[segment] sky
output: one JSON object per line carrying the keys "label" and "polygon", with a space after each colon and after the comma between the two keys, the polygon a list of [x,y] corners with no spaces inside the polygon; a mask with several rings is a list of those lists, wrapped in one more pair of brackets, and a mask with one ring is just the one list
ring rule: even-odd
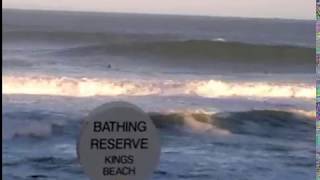
{"label": "sky", "polygon": [[274,18],[297,19],[315,19],[315,7],[316,0],[2,0],[3,8],[31,9],[54,10],[81,11],[108,12],[144,13],[161,14],[171,14],[194,15],[217,16],[251,17],[264,18]]}

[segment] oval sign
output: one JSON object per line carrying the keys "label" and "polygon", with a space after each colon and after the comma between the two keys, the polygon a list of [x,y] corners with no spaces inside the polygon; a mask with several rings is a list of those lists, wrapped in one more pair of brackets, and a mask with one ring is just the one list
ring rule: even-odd
{"label": "oval sign", "polygon": [[136,106],[125,102],[111,102],[98,107],[89,114],[81,129],[80,136],[77,145],[77,149],[78,157],[85,173],[93,180],[146,180],[151,177],[159,161],[160,153],[160,142],[157,130],[149,116]]}

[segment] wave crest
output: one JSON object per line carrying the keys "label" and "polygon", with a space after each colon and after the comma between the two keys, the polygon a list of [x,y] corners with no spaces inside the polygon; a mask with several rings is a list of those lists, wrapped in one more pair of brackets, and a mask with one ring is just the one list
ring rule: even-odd
{"label": "wave crest", "polygon": [[[213,114],[208,113],[182,112],[167,113],[153,112],[148,113],[157,128],[161,129],[172,130],[175,132],[187,132],[211,135],[220,135],[224,136],[234,134],[256,136],[271,138],[276,138],[313,140],[315,131],[315,124],[312,117],[285,111],[265,110],[251,110],[253,111],[235,112],[224,112]],[[53,119],[48,121],[46,119],[50,113],[45,114],[41,114],[41,112],[30,112],[26,113],[12,112],[10,113],[5,113],[4,119],[4,123],[8,128],[5,129],[3,137],[5,139],[10,139],[20,137],[32,137],[44,138],[52,136],[62,136],[66,135],[73,136],[77,136],[79,131],[81,118],[76,120],[70,119],[62,119],[64,123],[60,123]],[[25,120],[25,115],[32,117],[40,117],[39,121],[34,118]],[[52,118],[57,116],[51,115]]]}
{"label": "wave crest", "polygon": [[314,87],[306,85],[281,85],[273,83],[264,83],[260,82],[256,83],[249,82],[239,83],[227,83],[222,81],[211,80],[205,81],[193,82],[189,83],[187,88],[189,93],[193,93],[205,97],[226,97],[230,96],[251,97],[261,97],[282,98],[314,98],[315,91]]}
{"label": "wave crest", "polygon": [[118,96],[122,95],[127,96],[140,96],[153,95],[168,96],[173,95],[198,96],[211,98],[228,97],[238,96],[239,97],[268,98],[302,98],[313,99],[315,96],[315,86],[308,84],[284,84],[265,82],[227,82],[219,80],[195,80],[191,81],[157,80],[127,80],[107,79],[73,78],[48,76],[42,77],[26,77],[4,76],[3,79],[3,94],[20,94],[43,95],[68,96],[77,97],[100,96]]}

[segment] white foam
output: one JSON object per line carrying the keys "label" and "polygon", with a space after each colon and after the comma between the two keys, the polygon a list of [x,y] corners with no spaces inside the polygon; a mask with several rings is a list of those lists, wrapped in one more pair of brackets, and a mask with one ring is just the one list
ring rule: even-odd
{"label": "white foam", "polygon": [[315,86],[308,84],[292,84],[265,82],[230,82],[212,79],[208,80],[194,80],[190,81],[168,80],[137,80],[115,79],[80,78],[48,76],[35,77],[33,76],[28,77],[4,76],[3,78],[3,94],[22,94],[45,95],[81,97],[100,96],[118,96],[122,95],[127,96],[142,96],[151,95],[168,96],[173,95],[198,96],[211,98],[228,97],[241,97],[264,98],[298,98],[315,99]]}

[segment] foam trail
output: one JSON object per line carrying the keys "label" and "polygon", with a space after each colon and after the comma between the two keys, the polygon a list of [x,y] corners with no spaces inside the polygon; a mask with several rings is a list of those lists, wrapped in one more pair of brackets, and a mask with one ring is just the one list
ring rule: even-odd
{"label": "foam trail", "polygon": [[75,79],[77,78],[55,77],[18,77],[8,76],[3,78],[3,94],[21,94],[44,95],[73,96],[78,97],[98,96],[99,95],[106,96],[129,95],[147,95],[157,93],[157,89],[150,87],[150,89],[144,84],[136,84],[129,81],[124,81],[93,79],[83,78]]}
{"label": "foam trail", "polygon": [[259,82],[251,83],[253,82],[235,83],[229,83],[221,81],[210,80],[208,81],[204,81],[192,82],[187,85],[188,93],[194,93],[200,96],[207,97],[226,97],[230,96],[261,97],[286,98],[315,98],[315,87],[308,85],[289,85],[285,84],[265,83]]}
{"label": "foam trail", "polygon": [[218,80],[198,80],[194,81],[164,80],[131,80],[111,79],[77,78],[47,76],[39,77],[25,77],[5,76],[2,78],[3,82],[3,94],[20,94],[43,95],[70,96],[77,97],[100,96],[117,96],[121,95],[130,96],[139,96],[154,95],[165,96],[176,95],[197,96],[213,98],[226,97],[232,97],[236,96],[241,97],[266,98],[299,98],[314,99],[315,95],[315,88],[313,85],[303,84],[290,84],[263,82],[243,82],[239,83],[235,82],[226,82]]}

